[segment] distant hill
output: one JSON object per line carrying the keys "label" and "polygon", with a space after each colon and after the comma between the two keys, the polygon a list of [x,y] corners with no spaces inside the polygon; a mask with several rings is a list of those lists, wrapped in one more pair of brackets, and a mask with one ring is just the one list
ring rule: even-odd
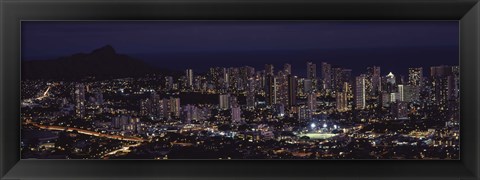
{"label": "distant hill", "polygon": [[114,78],[143,76],[150,73],[155,73],[170,74],[171,72],[157,68],[147,64],[144,62],[122,54],[117,54],[114,48],[110,44],[88,53],[80,53],[65,57],[61,57],[56,59],[46,60],[40,60],[22,61],[22,79],[53,79],[76,80],[89,76],[93,76],[99,79]]}

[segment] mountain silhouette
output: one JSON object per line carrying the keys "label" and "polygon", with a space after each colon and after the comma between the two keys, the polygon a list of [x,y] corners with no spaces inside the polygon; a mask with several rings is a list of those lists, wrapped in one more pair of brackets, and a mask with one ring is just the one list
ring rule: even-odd
{"label": "mountain silhouette", "polygon": [[112,46],[107,45],[88,53],[80,53],[65,57],[61,57],[56,59],[44,60],[22,61],[22,79],[52,79],[79,80],[85,77],[94,77],[98,79],[114,78],[143,76],[147,74],[161,72],[164,74],[169,71],[163,71],[153,66],[151,66],[142,61],[138,60],[126,55],[118,54]]}

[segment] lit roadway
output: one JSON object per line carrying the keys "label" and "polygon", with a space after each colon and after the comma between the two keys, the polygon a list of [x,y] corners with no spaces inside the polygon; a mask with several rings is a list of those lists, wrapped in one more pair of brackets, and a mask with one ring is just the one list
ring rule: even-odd
{"label": "lit roadway", "polygon": [[108,156],[114,155],[118,153],[119,152],[129,153],[130,151],[129,149],[132,147],[136,147],[141,145],[142,143],[141,142],[134,144],[130,145],[126,145],[120,148],[107,153],[101,157],[107,159],[108,159]]}
{"label": "lit roadway", "polygon": [[105,134],[93,131],[70,127],[56,126],[45,125],[41,125],[34,123],[27,123],[30,124],[41,129],[51,130],[60,131],[64,131],[71,132],[75,131],[79,133],[80,134],[90,135],[92,136],[108,138],[113,139],[127,141],[143,142],[148,141],[142,138],[134,137],[128,137],[119,135],[115,135]]}

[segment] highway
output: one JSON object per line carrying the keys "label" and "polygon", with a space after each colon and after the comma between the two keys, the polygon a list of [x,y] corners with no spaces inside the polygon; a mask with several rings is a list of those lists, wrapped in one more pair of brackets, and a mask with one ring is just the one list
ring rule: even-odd
{"label": "highway", "polygon": [[34,123],[26,123],[32,125],[41,129],[51,130],[58,131],[64,131],[71,132],[76,131],[80,134],[90,135],[92,136],[101,137],[119,140],[126,141],[143,142],[148,141],[144,139],[137,137],[130,137],[118,135],[115,135],[105,134],[93,131],[77,128],[70,127],[56,126],[45,125],[41,125]]}

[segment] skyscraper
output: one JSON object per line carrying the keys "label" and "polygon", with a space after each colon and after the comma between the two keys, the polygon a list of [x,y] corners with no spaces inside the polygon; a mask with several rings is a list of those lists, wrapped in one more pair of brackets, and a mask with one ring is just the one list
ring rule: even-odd
{"label": "skyscraper", "polygon": [[386,83],[386,91],[389,93],[395,92],[396,86],[396,80],[395,75],[391,72],[385,77]]}
{"label": "skyscraper", "polygon": [[409,68],[409,76],[408,85],[415,86],[421,86],[423,79],[423,68],[421,67],[417,68]]}
{"label": "skyscraper", "polygon": [[381,90],[381,71],[380,67],[376,66],[372,66],[374,67],[369,67],[367,68],[368,74],[368,81],[369,87],[367,87],[368,91],[368,94],[371,96],[377,96]]}
{"label": "skyscraper", "polygon": [[345,92],[338,92],[336,98],[336,107],[337,111],[342,112],[347,111],[348,109],[348,100],[347,93]]}
{"label": "skyscraper", "polygon": [[224,110],[229,108],[230,106],[230,95],[228,94],[223,94],[219,95],[219,108]]}
{"label": "skyscraper", "polygon": [[365,75],[363,74],[361,75],[356,77],[355,80],[355,105],[356,109],[365,109],[366,107],[366,92]]}
{"label": "skyscraper", "polygon": [[186,70],[187,86],[190,88],[194,87],[193,86],[193,71],[192,69],[188,69]]}
{"label": "skyscraper", "polygon": [[167,119],[171,119],[173,117],[180,117],[180,108],[181,110],[180,103],[180,98],[177,98],[172,97],[168,98],[165,98],[161,100],[154,100],[160,102],[158,108],[162,109],[162,113],[163,118]]}
{"label": "skyscraper", "polygon": [[397,99],[396,97],[397,101],[402,101],[406,100],[404,98],[404,85],[400,84],[398,86],[398,94],[397,98],[398,97]]}
{"label": "skyscraper", "polygon": [[284,65],[284,71],[286,75],[291,75],[292,72],[291,65],[287,63],[285,64]]}
{"label": "skyscraper", "polygon": [[181,115],[181,119],[183,123],[188,124],[192,123],[192,120],[198,120],[197,111],[197,107],[193,105],[187,104],[189,105],[183,106]]}
{"label": "skyscraper", "polygon": [[173,88],[173,77],[171,76],[166,76],[165,79],[165,89],[168,90],[172,90]]}
{"label": "skyscraper", "polygon": [[153,118],[155,118],[155,120],[161,119],[165,113],[162,108],[164,107],[164,104],[161,99],[160,101],[160,97],[156,92],[152,92],[149,98],[141,102],[141,109],[143,110],[142,115],[149,116]]}
{"label": "skyscraper", "polygon": [[241,111],[240,107],[236,106],[238,107],[233,107],[231,110],[231,114],[232,122],[235,123],[240,123],[241,119]]}
{"label": "skyscraper", "polygon": [[332,70],[331,65],[325,62],[322,62],[322,69],[321,76],[323,84],[323,90],[331,90],[332,86],[331,82],[332,80]]}
{"label": "skyscraper", "polygon": [[85,88],[84,84],[80,83],[79,83],[75,85],[75,89],[74,93],[75,97],[75,112],[76,116],[82,119],[85,117]]}
{"label": "skyscraper", "polygon": [[408,119],[408,104],[405,102],[400,101],[396,101],[396,102],[392,104],[391,109],[391,111],[395,119]]}
{"label": "skyscraper", "polygon": [[297,80],[296,76],[288,75],[288,106],[291,107],[296,105],[297,86]]}
{"label": "skyscraper", "polygon": [[436,101],[434,102],[438,105],[442,106],[446,108],[448,101],[454,97],[455,87],[455,83],[454,79],[453,68],[450,66],[433,66],[435,67],[431,67],[431,77],[430,77],[433,83],[433,94]]}
{"label": "skyscraper", "polygon": [[274,66],[271,64],[266,64],[265,67],[265,74],[268,75],[272,75],[273,77],[274,73]]}
{"label": "skyscraper", "polygon": [[248,79],[247,88],[247,92],[246,103],[248,108],[254,108],[255,106],[255,79],[251,77]]}
{"label": "skyscraper", "polygon": [[314,93],[309,93],[307,99],[307,106],[310,111],[311,112],[315,112],[316,110],[316,105],[317,103],[316,98],[316,94]]}
{"label": "skyscraper", "polygon": [[266,78],[265,86],[266,104],[271,106],[276,103],[276,80],[275,76],[271,75],[267,75]]}
{"label": "skyscraper", "polygon": [[311,92],[314,91],[313,84],[312,80],[310,79],[304,79],[303,84],[303,91],[306,95],[307,94]]}
{"label": "skyscraper", "polygon": [[307,79],[311,79],[312,80],[316,79],[316,64],[315,64],[311,62],[307,62]]}

